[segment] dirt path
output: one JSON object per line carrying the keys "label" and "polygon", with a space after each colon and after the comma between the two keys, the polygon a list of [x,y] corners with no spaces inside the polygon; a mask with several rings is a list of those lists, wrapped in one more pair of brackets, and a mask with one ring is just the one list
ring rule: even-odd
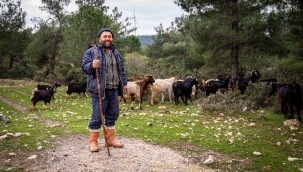
{"label": "dirt path", "polygon": [[[189,172],[214,171],[192,163],[190,159],[183,157],[180,153],[173,151],[168,148],[162,147],[155,145],[148,144],[140,140],[125,138],[115,138],[119,142],[124,143],[125,147],[121,149],[110,148],[110,157],[108,156],[106,148],[104,148],[104,142],[103,138],[99,138],[99,147],[101,151],[97,153],[93,153],[89,152],[88,147],[89,135],[70,135],[69,137],[59,138],[55,141],[53,148],[37,152],[35,152],[31,155],[19,153],[9,160],[12,165],[5,170],[9,171],[13,171],[19,168],[23,168],[27,171],[39,171],[52,172],[56,171],[91,172],[127,172],[131,171],[146,172]],[[19,111],[29,113],[28,109],[21,105],[4,98],[4,97],[0,95],[0,101],[1,101],[13,107]],[[61,125],[59,122],[43,119],[32,112],[27,115],[38,118],[41,122],[42,121],[47,125]],[[35,158],[30,160],[27,158],[34,155],[38,156]]]}

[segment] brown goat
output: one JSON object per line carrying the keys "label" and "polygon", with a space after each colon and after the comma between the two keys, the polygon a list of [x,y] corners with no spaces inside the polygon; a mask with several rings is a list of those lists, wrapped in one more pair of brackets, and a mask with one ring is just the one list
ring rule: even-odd
{"label": "brown goat", "polygon": [[128,82],[127,87],[127,92],[124,96],[124,98],[128,99],[129,97],[131,100],[131,109],[134,110],[134,103],[135,99],[137,99],[139,103],[139,109],[142,110],[142,104],[141,106],[142,100],[142,99],[144,92],[149,84],[153,84],[155,81],[152,75],[146,75],[143,80],[132,82]]}

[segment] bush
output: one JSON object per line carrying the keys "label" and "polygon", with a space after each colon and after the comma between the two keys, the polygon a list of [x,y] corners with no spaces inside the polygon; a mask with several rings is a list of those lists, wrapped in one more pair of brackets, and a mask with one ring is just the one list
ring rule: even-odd
{"label": "bush", "polygon": [[260,109],[263,108],[271,107],[276,102],[274,101],[269,101],[269,103],[265,104],[264,102],[267,100],[269,91],[270,91],[269,85],[266,85],[266,83],[252,83],[250,82],[245,93],[241,94],[239,90],[229,91],[228,93],[222,94],[219,93],[215,94],[211,94],[211,95],[207,97],[203,97],[197,100],[197,105],[204,111],[223,111],[228,110],[235,111],[255,111]]}
{"label": "bush", "polygon": [[43,69],[37,70],[35,71],[34,74],[33,80],[41,82],[45,82],[46,75],[48,74],[49,68],[45,67],[41,68]]}
{"label": "bush", "polygon": [[73,69],[69,70],[65,78],[65,82],[84,82],[86,79],[86,77],[81,68],[71,68]]}
{"label": "bush", "polygon": [[[16,79],[29,78],[33,78],[34,74],[34,72],[36,69],[35,67],[31,66],[29,66],[25,64],[26,65],[17,65],[12,68],[13,69],[8,70],[7,74],[7,78]],[[2,73],[4,73],[3,71]]]}

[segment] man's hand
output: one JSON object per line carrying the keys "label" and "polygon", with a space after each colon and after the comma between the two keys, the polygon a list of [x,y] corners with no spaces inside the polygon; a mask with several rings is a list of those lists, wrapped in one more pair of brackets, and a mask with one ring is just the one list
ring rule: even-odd
{"label": "man's hand", "polygon": [[100,63],[100,61],[98,60],[93,60],[92,67],[94,68],[98,68]]}

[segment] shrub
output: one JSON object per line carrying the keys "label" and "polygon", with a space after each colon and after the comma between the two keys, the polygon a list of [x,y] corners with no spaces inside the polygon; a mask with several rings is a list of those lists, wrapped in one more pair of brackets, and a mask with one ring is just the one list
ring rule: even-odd
{"label": "shrub", "polygon": [[65,82],[82,82],[86,80],[86,77],[81,68],[71,68],[73,69],[69,70],[65,78]]}
{"label": "shrub", "polygon": [[[8,70],[7,75],[8,78],[16,79],[27,78],[31,78],[33,77],[35,72],[33,72],[37,69],[35,67],[24,64],[19,64],[21,65],[17,65],[12,68],[13,69]],[[4,72],[3,72],[1,73],[6,73]]]}
{"label": "shrub", "polygon": [[271,86],[264,83],[252,83],[250,82],[245,93],[241,94],[239,90],[230,91],[227,93],[223,94],[219,93],[215,94],[211,94],[210,96],[201,98],[196,101],[197,105],[204,111],[223,111],[227,110],[236,111],[253,111],[270,106],[275,102],[270,100],[270,104],[266,104],[264,103],[268,97],[269,90],[270,90],[269,86]]}

